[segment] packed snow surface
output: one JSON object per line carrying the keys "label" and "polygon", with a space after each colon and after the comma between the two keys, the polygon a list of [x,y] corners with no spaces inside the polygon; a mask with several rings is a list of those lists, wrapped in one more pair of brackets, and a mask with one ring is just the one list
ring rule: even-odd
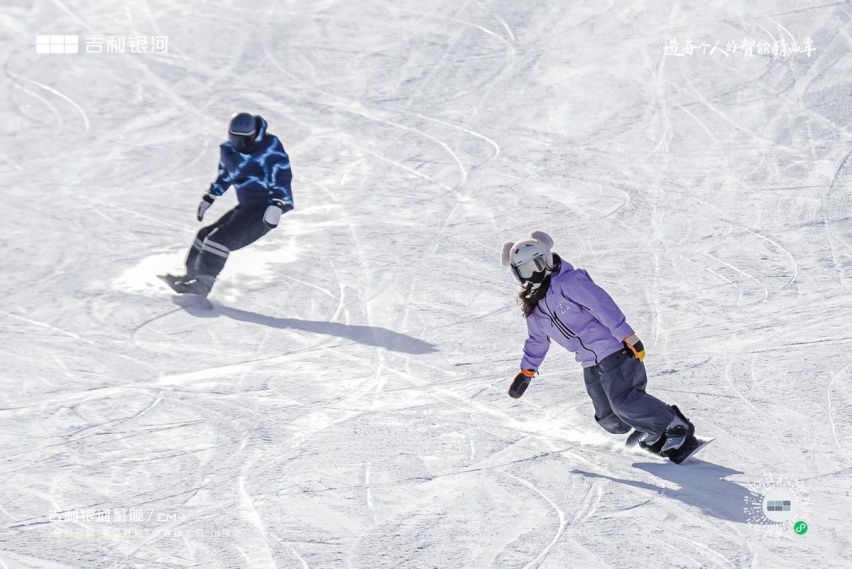
{"label": "packed snow surface", "polygon": [[[852,567],[852,198],[852,75],[850,1],[808,0],[603,2],[483,0],[288,0],[4,0],[0,9],[0,259],[0,564],[1,568],[673,568]],[[616,299],[647,348],[648,392],[679,406],[713,444],[682,467],[624,448],[622,439],[597,427],[577,362],[556,345],[522,400],[506,397],[526,336],[513,278],[498,262],[502,244],[540,229],[553,235],[557,253],[588,272]],[[263,241],[232,254],[206,309],[171,294],[154,275],[179,269],[198,224],[194,208],[211,183],[230,114],[243,110],[264,115],[292,158],[295,207]],[[791,519],[771,523],[762,509],[766,497],[792,501]],[[231,191],[206,213],[210,222],[236,203]],[[77,54],[38,54],[42,45],[76,46]]]}

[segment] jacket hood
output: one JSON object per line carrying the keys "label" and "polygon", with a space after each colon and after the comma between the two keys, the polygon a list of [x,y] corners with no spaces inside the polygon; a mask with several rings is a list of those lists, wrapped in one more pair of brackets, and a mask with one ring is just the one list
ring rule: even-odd
{"label": "jacket hood", "polygon": [[554,253],[554,264],[558,264],[557,270],[552,276],[555,278],[561,275],[574,270],[574,267],[567,261],[556,253]]}
{"label": "jacket hood", "polygon": [[254,140],[256,142],[260,142],[266,137],[267,133],[268,124],[266,120],[260,115],[255,115],[258,123],[258,133]]}

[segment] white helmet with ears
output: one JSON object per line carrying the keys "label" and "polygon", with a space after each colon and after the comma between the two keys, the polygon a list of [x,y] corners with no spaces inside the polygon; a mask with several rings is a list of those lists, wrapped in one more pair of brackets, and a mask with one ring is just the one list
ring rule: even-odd
{"label": "white helmet with ears", "polygon": [[509,242],[504,244],[502,254],[502,264],[511,268],[514,275],[522,285],[532,284],[530,292],[534,292],[538,289],[545,277],[551,273],[554,267],[552,250],[553,240],[547,233],[540,231],[534,231],[529,239],[525,239],[517,242]]}

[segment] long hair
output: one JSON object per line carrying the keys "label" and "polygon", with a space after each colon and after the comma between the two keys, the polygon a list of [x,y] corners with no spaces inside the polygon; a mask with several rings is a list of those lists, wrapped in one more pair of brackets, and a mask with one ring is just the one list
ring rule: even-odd
{"label": "long hair", "polygon": [[561,258],[555,253],[553,253],[553,271],[545,277],[537,290],[531,296],[529,291],[531,283],[521,287],[518,296],[521,306],[522,312],[525,318],[530,316],[536,308],[538,304],[545,296],[551,283],[552,274],[558,273],[561,267]]}

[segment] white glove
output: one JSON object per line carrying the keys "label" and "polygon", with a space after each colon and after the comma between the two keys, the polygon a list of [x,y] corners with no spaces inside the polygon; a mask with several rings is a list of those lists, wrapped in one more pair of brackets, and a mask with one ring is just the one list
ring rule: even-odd
{"label": "white glove", "polygon": [[202,199],[198,206],[197,213],[197,217],[198,221],[202,221],[204,215],[206,211],[214,202],[214,197],[209,194],[205,194]]}
{"label": "white glove", "polygon": [[277,227],[282,214],[294,208],[293,206],[285,203],[279,199],[273,199],[266,209],[263,218],[263,223],[270,229]]}

